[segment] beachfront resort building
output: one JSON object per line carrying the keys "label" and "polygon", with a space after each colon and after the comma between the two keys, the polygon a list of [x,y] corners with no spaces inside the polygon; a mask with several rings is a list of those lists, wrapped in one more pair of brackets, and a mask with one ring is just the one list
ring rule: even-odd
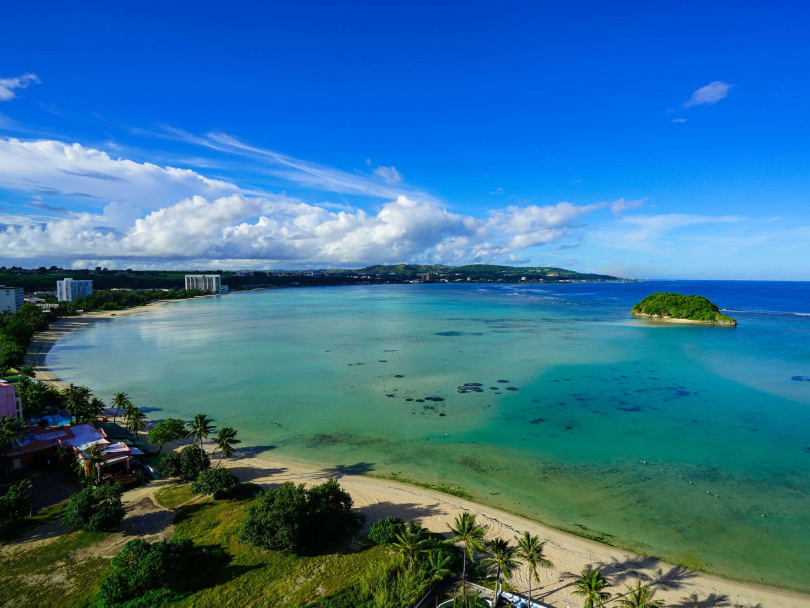
{"label": "beachfront resort building", "polygon": [[207,291],[216,294],[222,294],[221,275],[185,275],[185,288],[188,290],[192,290]]}
{"label": "beachfront resort building", "polygon": [[[44,464],[56,458],[58,448],[69,448],[77,460],[85,464],[85,474],[92,475],[97,479],[130,482],[134,480],[133,473],[138,468],[144,455],[123,432],[111,432],[110,427],[117,426],[96,422],[56,426],[35,426],[26,428],[17,445],[6,454],[8,470],[18,470],[38,460]],[[90,465],[85,458],[85,451],[95,443],[103,447],[104,462],[96,466],[96,471],[91,470]]]}
{"label": "beachfront resort building", "polygon": [[0,416],[10,416],[13,418],[22,418],[22,406],[20,397],[16,395],[15,389],[13,385],[3,380],[0,380]]}
{"label": "beachfront resort building", "polygon": [[15,314],[24,303],[24,297],[23,288],[19,287],[0,286],[0,312],[7,311]]}
{"label": "beachfront resort building", "polygon": [[93,292],[93,280],[75,280],[71,278],[64,278],[66,279],[57,281],[57,298],[59,302],[68,301],[72,301],[79,297],[83,297],[89,295]]}

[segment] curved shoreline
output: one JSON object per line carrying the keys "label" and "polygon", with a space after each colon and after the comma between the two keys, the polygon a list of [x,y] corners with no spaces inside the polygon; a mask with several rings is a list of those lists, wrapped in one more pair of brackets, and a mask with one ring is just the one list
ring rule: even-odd
{"label": "curved shoreline", "polygon": [[[541,572],[540,595],[549,604],[558,606],[577,605],[582,601],[571,594],[569,573],[575,573],[588,566],[602,567],[604,573],[614,584],[610,590],[615,594],[623,592],[624,584],[638,580],[654,584],[657,598],[665,600],[667,605],[690,606],[731,605],[735,606],[810,607],[810,596],[793,592],[691,571],[554,528],[495,508],[411,484],[363,475],[340,474],[341,483],[352,495],[356,508],[371,520],[392,515],[417,520],[433,530],[446,531],[446,524],[461,510],[472,511],[491,526],[492,534],[510,538],[518,532],[528,531],[548,540],[547,553],[556,568]],[[242,478],[269,487],[289,480],[298,483],[318,483],[335,471],[289,459],[278,459],[271,456],[246,456],[244,452],[227,464]],[[65,385],[45,364],[47,353],[58,340],[69,332],[98,321],[162,308],[169,301],[159,301],[146,306],[122,311],[89,313],[80,317],[66,318],[54,322],[49,330],[36,335],[26,355],[26,363],[34,366],[37,378],[60,387]],[[525,579],[521,572],[513,582],[519,587]]]}

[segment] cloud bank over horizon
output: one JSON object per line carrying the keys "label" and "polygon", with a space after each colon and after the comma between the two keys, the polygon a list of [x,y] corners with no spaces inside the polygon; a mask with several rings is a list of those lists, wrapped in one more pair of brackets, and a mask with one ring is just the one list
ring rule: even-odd
{"label": "cloud bank over horizon", "polygon": [[[311,204],[282,193],[261,193],[187,169],[111,157],[107,152],[77,144],[50,140],[25,141],[0,138],[0,184],[24,196],[19,214],[0,213],[0,249],[3,260],[56,260],[89,265],[101,260],[118,266],[151,267],[194,263],[227,267],[268,266],[344,266],[413,261],[454,264],[508,262],[518,253],[538,246],[579,242],[586,215],[607,207],[613,214],[642,205],[640,201],[621,200],[580,205],[564,202],[551,205],[511,205],[489,211],[482,218],[454,212],[427,195],[424,200],[412,198],[409,189],[386,201],[389,187],[403,180],[393,167],[377,167],[373,173],[386,184],[382,191],[375,191],[373,177],[353,176],[350,185],[384,201],[367,210],[354,208],[336,211],[331,203]],[[312,171],[309,165],[285,159],[285,166],[326,182],[324,190],[335,180],[332,170]]]}

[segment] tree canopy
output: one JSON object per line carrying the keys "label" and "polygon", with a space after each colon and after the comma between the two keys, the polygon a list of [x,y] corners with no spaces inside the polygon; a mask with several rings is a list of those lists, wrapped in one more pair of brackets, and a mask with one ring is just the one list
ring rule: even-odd
{"label": "tree canopy", "polygon": [[124,516],[124,509],[122,501],[123,486],[119,483],[110,485],[94,486],[86,487],[71,497],[67,504],[62,522],[63,525],[74,528],[80,528],[87,531],[104,531],[112,529],[120,523]]}
{"label": "tree canopy", "polygon": [[179,477],[185,481],[193,481],[197,479],[201,473],[210,467],[210,460],[207,454],[201,450],[195,445],[188,445],[178,452],[172,452],[164,456],[158,464],[157,469],[159,473],[162,477]]}
{"label": "tree canopy", "polygon": [[351,513],[352,499],[339,485],[335,479],[330,477],[325,483],[307,490],[303,484],[297,486],[289,481],[275,489],[259,494],[250,508],[239,532],[239,539],[250,544],[268,549],[296,552],[309,552],[317,550],[343,533],[355,520]]}
{"label": "tree canopy", "polygon": [[665,292],[658,292],[648,296],[632,307],[632,314],[657,318],[683,319],[687,320],[708,322],[727,325],[735,325],[737,321],[719,312],[718,306],[706,298],[702,296]]}

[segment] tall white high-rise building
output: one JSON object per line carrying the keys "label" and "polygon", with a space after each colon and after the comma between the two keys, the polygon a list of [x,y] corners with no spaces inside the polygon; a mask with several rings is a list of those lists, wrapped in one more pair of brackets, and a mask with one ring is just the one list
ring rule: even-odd
{"label": "tall white high-rise building", "polygon": [[24,297],[23,288],[19,287],[10,287],[0,285],[0,312],[7,311],[15,314],[24,303]]}
{"label": "tall white high-rise building", "polygon": [[71,278],[66,278],[57,282],[57,297],[58,301],[72,301],[77,298],[89,295],[93,292],[93,280],[75,280]]}
{"label": "tall white high-rise building", "polygon": [[193,290],[208,291],[215,294],[220,294],[222,290],[221,283],[221,279],[220,275],[185,275],[185,288],[189,290]]}

